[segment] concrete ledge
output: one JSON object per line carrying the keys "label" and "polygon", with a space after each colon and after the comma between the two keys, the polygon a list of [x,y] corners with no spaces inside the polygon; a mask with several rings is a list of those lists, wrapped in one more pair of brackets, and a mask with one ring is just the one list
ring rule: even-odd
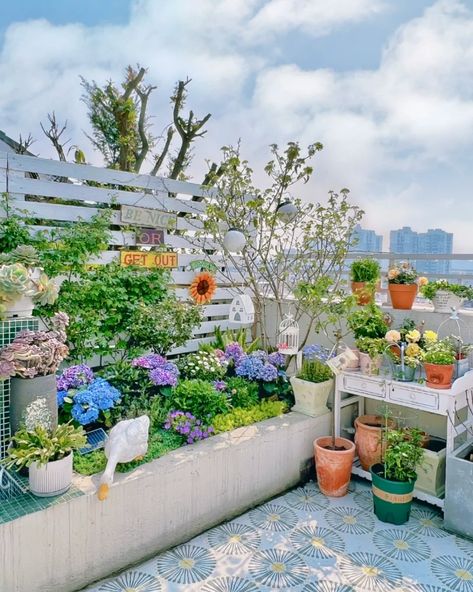
{"label": "concrete ledge", "polygon": [[194,445],[180,449],[124,475],[117,475],[108,500],[99,503],[95,494],[97,477],[76,479],[76,484],[87,494],[69,501],[0,526],[0,591],[5,592],[71,592],[189,539],[207,529],[297,484],[313,453],[312,443],[315,438],[329,433],[331,414],[315,418],[293,413],[220,435]]}

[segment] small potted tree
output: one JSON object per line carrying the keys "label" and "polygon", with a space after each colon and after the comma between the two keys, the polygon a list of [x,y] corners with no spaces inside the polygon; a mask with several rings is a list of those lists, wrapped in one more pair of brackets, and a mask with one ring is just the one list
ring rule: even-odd
{"label": "small potted tree", "polygon": [[372,485],[374,508],[375,515],[383,522],[399,525],[403,524],[409,520],[415,483],[417,478],[416,469],[422,462],[424,451],[422,444],[423,434],[415,428],[401,430],[397,429],[388,429],[383,435],[386,439],[386,444],[382,462],[371,467]]}
{"label": "small potted tree", "polygon": [[417,294],[418,286],[422,286],[427,282],[426,278],[418,278],[416,270],[407,262],[403,262],[390,268],[387,275],[388,279],[388,287],[393,309],[400,309],[407,310],[411,309]]}
{"label": "small potted tree", "polygon": [[423,285],[420,290],[423,296],[432,302],[435,312],[451,313],[454,310],[458,310],[462,305],[465,300],[473,300],[473,288],[465,285],[449,283],[446,279],[443,279],[432,282],[428,282]]}
{"label": "small potted tree", "polygon": [[333,373],[323,360],[316,358],[312,359],[304,358],[301,369],[296,376],[290,378],[290,382],[293,389],[295,400],[295,404],[292,410],[314,417],[330,412],[326,404],[334,384]]}
{"label": "small potted tree", "polygon": [[426,375],[426,386],[437,389],[449,389],[452,384],[456,358],[452,343],[447,339],[429,342],[425,344],[424,364],[424,368]]}
{"label": "small potted tree", "polygon": [[350,272],[352,293],[355,295],[358,305],[364,305],[373,302],[377,284],[380,278],[380,265],[375,259],[369,258],[364,258],[353,261],[350,268]]}

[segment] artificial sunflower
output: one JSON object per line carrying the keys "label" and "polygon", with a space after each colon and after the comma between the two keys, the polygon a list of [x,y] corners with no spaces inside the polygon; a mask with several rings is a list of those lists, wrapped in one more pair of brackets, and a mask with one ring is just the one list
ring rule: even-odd
{"label": "artificial sunflower", "polygon": [[216,281],[214,277],[211,273],[204,271],[196,275],[191,284],[189,290],[191,296],[197,304],[204,304],[211,301],[216,291],[217,287]]}

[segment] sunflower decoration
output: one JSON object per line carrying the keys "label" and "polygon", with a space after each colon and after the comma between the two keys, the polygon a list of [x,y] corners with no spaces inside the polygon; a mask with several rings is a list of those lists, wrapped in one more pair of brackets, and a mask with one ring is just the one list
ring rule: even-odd
{"label": "sunflower decoration", "polygon": [[217,284],[214,276],[209,271],[204,271],[197,274],[194,278],[190,286],[190,295],[197,304],[204,304],[210,302],[215,294],[217,288]]}

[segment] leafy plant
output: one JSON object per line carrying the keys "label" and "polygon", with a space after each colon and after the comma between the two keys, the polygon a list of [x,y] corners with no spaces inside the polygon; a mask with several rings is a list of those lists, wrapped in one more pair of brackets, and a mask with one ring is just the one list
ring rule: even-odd
{"label": "leafy plant", "polygon": [[360,352],[368,354],[373,361],[375,359],[386,351],[387,345],[385,339],[379,338],[362,337],[356,340],[356,346]]}
{"label": "leafy plant", "polygon": [[426,346],[426,350],[424,356],[424,362],[426,363],[440,365],[447,365],[454,364],[455,360],[455,351],[450,340],[444,339],[429,343]]}
{"label": "leafy plant", "polygon": [[203,420],[212,419],[215,415],[228,411],[228,402],[225,395],[216,391],[214,387],[209,383],[202,380],[194,379],[181,381],[174,390],[170,397],[170,405],[172,409],[189,412],[197,418]]}
{"label": "leafy plant", "polygon": [[224,350],[229,345],[235,343],[241,346],[244,352],[249,354],[261,348],[259,337],[248,343],[247,329],[243,328],[236,330],[228,329],[223,332],[217,325],[214,332],[214,341],[209,344],[200,344],[199,349],[206,351],[214,351],[215,349]]}
{"label": "leafy plant", "polygon": [[350,269],[350,275],[353,282],[375,283],[380,277],[380,266],[377,260],[370,258],[364,258],[362,259],[358,259],[352,262]]}
{"label": "leafy plant", "polygon": [[225,380],[226,386],[226,392],[230,398],[232,407],[245,408],[251,407],[258,403],[259,399],[258,390],[258,386],[255,382],[248,381],[240,377],[231,377]]}
{"label": "leafy plant", "polygon": [[246,426],[274,417],[281,415],[287,411],[287,406],[285,402],[281,401],[267,400],[263,400],[258,404],[248,408],[234,408],[231,412],[218,415],[213,418],[212,424],[216,433],[228,431],[241,427]]}
{"label": "leafy plant", "polygon": [[406,430],[396,429],[389,429],[384,434],[386,445],[383,461],[384,467],[384,477],[390,480],[404,482],[416,479],[416,468],[421,464],[424,453],[421,443],[422,443],[423,435],[421,431],[414,428]]}
{"label": "leafy plant", "polygon": [[303,360],[301,371],[297,374],[297,378],[310,382],[319,383],[327,381],[333,378],[333,373],[329,367],[322,361],[318,359],[306,359]]}
{"label": "leafy plant", "polygon": [[63,458],[73,451],[86,445],[86,438],[82,428],[76,428],[69,423],[65,424],[61,424],[55,429],[51,431],[40,425],[36,425],[32,431],[28,431],[25,427],[20,428],[16,434],[12,438],[13,445],[9,450],[8,456],[5,462],[7,466],[18,470],[24,467],[28,467],[35,462],[39,465],[43,465]]}
{"label": "leafy plant", "polygon": [[169,296],[160,301],[147,304],[139,304],[131,315],[130,324],[131,345],[138,349],[145,350],[149,349],[164,356],[174,347],[182,346],[192,337],[193,331],[201,322],[202,318],[201,310],[198,306],[188,303],[179,301],[174,297]]}
{"label": "leafy plant", "polygon": [[380,308],[374,304],[369,304],[350,313],[347,320],[348,325],[357,340],[362,337],[376,338],[380,338],[384,337],[388,329],[388,325],[384,315]]}
{"label": "leafy plant", "polygon": [[420,289],[421,292],[424,297],[430,300],[434,299],[438,291],[446,291],[466,300],[473,300],[473,288],[469,286],[458,284],[449,283],[446,279],[442,279],[433,282],[429,282],[423,285]]}
{"label": "leafy plant", "polygon": [[191,444],[208,438],[213,435],[214,431],[213,427],[205,424],[203,421],[198,419],[189,412],[185,412],[178,410],[169,412],[164,425],[164,429],[169,430],[184,437],[186,444]]}
{"label": "leafy plant", "polygon": [[177,364],[182,376],[185,378],[212,381],[220,379],[225,375],[226,367],[225,359],[219,359],[214,352],[199,351],[187,355],[179,359]]}

